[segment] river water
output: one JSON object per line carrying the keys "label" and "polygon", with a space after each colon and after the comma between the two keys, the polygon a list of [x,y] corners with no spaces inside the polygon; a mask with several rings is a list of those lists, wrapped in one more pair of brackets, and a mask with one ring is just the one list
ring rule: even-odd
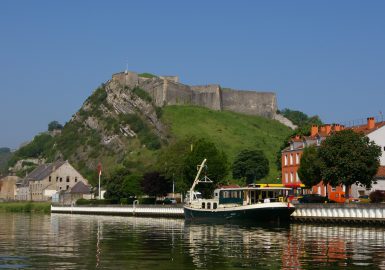
{"label": "river water", "polygon": [[208,225],[188,224],[182,219],[101,216],[55,214],[49,215],[0,213],[0,269],[172,269],[342,269],[385,269],[385,229],[381,227],[357,227],[293,224],[286,227],[258,227],[227,225]]}

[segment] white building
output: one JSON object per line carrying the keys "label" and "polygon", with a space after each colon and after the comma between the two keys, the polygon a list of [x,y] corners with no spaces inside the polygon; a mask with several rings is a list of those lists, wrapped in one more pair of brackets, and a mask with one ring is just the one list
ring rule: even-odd
{"label": "white building", "polygon": [[383,121],[376,123],[374,117],[368,117],[366,125],[363,125],[353,128],[354,131],[363,132],[370,140],[375,142],[381,148],[382,154],[380,158],[380,167],[375,177],[371,188],[368,189],[359,185],[352,185],[351,190],[351,196],[356,198],[362,195],[367,195],[371,192],[377,190],[381,190],[385,191],[385,122]]}

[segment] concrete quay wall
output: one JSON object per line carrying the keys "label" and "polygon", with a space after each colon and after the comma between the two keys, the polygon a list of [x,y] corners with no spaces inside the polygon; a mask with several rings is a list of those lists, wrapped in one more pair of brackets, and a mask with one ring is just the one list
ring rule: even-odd
{"label": "concrete quay wall", "polygon": [[55,206],[51,205],[51,213],[64,213],[79,214],[114,215],[127,215],[132,216],[165,217],[184,217],[184,211],[182,206],[174,205],[145,205],[123,206],[116,205],[112,206]]}
{"label": "concrete quay wall", "polygon": [[[291,216],[293,221],[297,222],[318,223],[339,223],[362,224],[385,224],[385,204],[297,204],[295,212]],[[54,213],[91,214],[110,215],[150,216],[155,217],[178,217],[183,218],[184,216],[183,205],[143,205],[125,206],[115,205],[113,206],[51,206],[51,212]]]}
{"label": "concrete quay wall", "polygon": [[358,204],[353,203],[349,204],[295,204],[296,210],[292,215],[292,220],[300,222],[323,223],[350,223],[385,224],[385,204]]}

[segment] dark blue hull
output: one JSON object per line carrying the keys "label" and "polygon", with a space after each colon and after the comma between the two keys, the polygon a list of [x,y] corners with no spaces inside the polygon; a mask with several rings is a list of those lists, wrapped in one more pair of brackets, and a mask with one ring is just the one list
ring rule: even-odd
{"label": "dark blue hull", "polygon": [[189,221],[203,221],[227,223],[231,223],[237,221],[252,223],[266,223],[275,222],[282,223],[290,221],[290,215],[294,212],[295,208],[293,207],[276,207],[260,208],[237,210],[228,210],[224,211],[208,210],[201,210],[184,207],[185,219]]}

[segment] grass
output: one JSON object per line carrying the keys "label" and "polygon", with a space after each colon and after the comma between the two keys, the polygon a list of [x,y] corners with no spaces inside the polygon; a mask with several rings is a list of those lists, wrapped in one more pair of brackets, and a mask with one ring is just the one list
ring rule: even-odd
{"label": "grass", "polygon": [[15,212],[34,213],[50,213],[50,202],[1,202],[0,205],[0,213],[3,212]]}
{"label": "grass", "polygon": [[257,116],[250,116],[227,111],[213,111],[202,107],[188,106],[166,106],[163,111],[162,119],[170,126],[171,132],[177,139],[192,135],[209,139],[215,143],[217,147],[225,152],[232,164],[235,158],[239,152],[245,149],[259,149],[263,151],[269,160],[270,166],[270,171],[268,176],[261,181],[265,182],[274,183],[280,175],[275,165],[276,152],[278,151],[285,137],[289,135],[291,130],[287,127],[277,121],[272,120]]}

